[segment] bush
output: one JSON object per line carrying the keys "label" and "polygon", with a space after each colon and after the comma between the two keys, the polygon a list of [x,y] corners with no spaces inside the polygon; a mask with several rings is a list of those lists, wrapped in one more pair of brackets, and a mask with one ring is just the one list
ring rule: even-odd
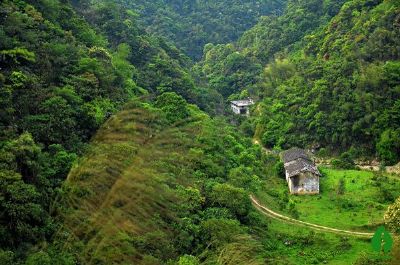
{"label": "bush", "polygon": [[181,256],[178,261],[178,265],[198,265],[200,264],[199,260],[195,257],[190,255],[183,255],[185,256]]}
{"label": "bush", "polygon": [[301,237],[301,244],[304,246],[309,246],[313,245],[316,241],[316,235],[315,231],[311,230],[308,234]]}
{"label": "bush", "polygon": [[5,251],[0,249],[0,265],[5,265],[14,264],[14,253],[10,251]]}
{"label": "bush", "polygon": [[323,148],[319,149],[319,150],[317,154],[318,157],[325,158],[329,156],[328,150],[326,148]]}
{"label": "bush", "polygon": [[175,122],[186,118],[189,116],[189,112],[187,108],[187,104],[184,98],[181,96],[173,92],[166,92],[157,97],[155,106],[159,108],[166,114],[166,117],[170,123],[174,123]]}
{"label": "bush", "polygon": [[338,159],[333,159],[331,163],[333,167],[340,169],[355,169],[355,164],[352,157],[351,156],[348,152],[343,152]]}
{"label": "bush", "polygon": [[51,261],[51,259],[47,253],[42,251],[40,251],[31,255],[27,258],[26,265],[48,265],[52,264]]}
{"label": "bush", "polygon": [[343,195],[345,193],[346,187],[346,183],[344,178],[341,178],[338,183],[337,192],[338,195]]}
{"label": "bush", "polygon": [[388,130],[384,131],[381,135],[380,139],[376,146],[377,152],[379,157],[384,165],[392,165],[398,162],[400,158],[400,130],[395,130],[397,131],[392,130]]}
{"label": "bush", "polygon": [[280,177],[285,178],[285,174],[284,163],[280,161],[278,162],[274,165],[274,170],[276,175]]}
{"label": "bush", "polygon": [[351,249],[352,246],[350,242],[349,243],[349,238],[347,237],[341,237],[340,240],[339,244],[337,245],[337,249],[340,250],[346,251],[350,249]]}
{"label": "bush", "polygon": [[287,205],[289,213],[293,218],[298,219],[300,214],[299,213],[296,207],[296,203],[292,200],[289,200],[288,205]]}
{"label": "bush", "polygon": [[398,234],[400,234],[400,196],[395,202],[395,203],[389,206],[384,216],[384,219],[387,226],[394,232]]}

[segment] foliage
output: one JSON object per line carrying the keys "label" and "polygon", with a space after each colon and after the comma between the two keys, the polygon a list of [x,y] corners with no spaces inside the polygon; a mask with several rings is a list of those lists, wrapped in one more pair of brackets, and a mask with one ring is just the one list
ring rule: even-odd
{"label": "foliage", "polygon": [[[250,236],[249,229],[261,225],[268,227],[252,209],[248,192],[261,184],[257,176],[262,170],[262,165],[259,161],[261,152],[223,120],[213,119],[201,114],[201,110],[192,109],[179,119],[176,115],[167,116],[165,112],[175,113],[177,106],[187,111],[190,105],[175,93],[168,92],[160,95],[154,102],[132,101],[121,111],[105,123],[94,137],[87,153],[72,169],[62,189],[62,196],[58,204],[65,231],[57,234],[53,244],[61,253],[73,255],[75,260],[81,263],[92,264],[93,260],[101,264],[132,261],[131,253],[135,253],[134,264],[146,264],[149,260],[156,263],[165,263],[170,260],[183,263],[196,264],[197,257],[212,258],[218,255],[219,251],[231,244],[238,244],[241,236]],[[252,168],[238,165],[251,160]],[[104,243],[104,247],[98,248],[98,240]],[[171,124],[170,117],[175,117],[175,123]],[[74,235],[64,239],[64,234]]]}
{"label": "foliage", "polygon": [[[342,154],[333,164],[340,168],[354,168],[354,158],[377,154],[386,166],[396,163],[400,157],[399,138],[400,115],[399,86],[400,79],[398,15],[400,6],[395,0],[231,1],[118,1],[4,0],[0,5],[0,264],[200,264],[259,264],[278,261],[287,264],[324,263],[345,257],[364,262],[362,258],[367,243],[354,239],[344,242],[338,237],[330,235],[303,234],[302,230],[267,219],[252,208],[249,194],[265,189],[270,205],[295,217],[327,225],[364,229],[366,223],[374,225],[381,219],[382,211],[398,196],[399,184],[389,176],[357,171],[341,171],[326,168],[321,181],[322,196],[300,198],[288,195],[285,180],[276,176],[283,174],[282,164],[252,144],[249,137],[255,135],[267,147],[278,150],[292,146],[320,148]],[[249,97],[259,100],[250,119],[237,119],[246,136],[220,118],[210,118],[202,109],[213,115],[226,113],[227,100]],[[387,211],[387,224],[396,232],[395,203]],[[335,196],[338,180],[340,192],[343,196]],[[193,66],[190,59],[202,59]],[[360,186],[366,190],[360,195]],[[346,186],[342,180],[346,174]]]}
{"label": "foliage", "polygon": [[285,172],[284,163],[280,161],[276,163],[274,167],[275,173],[276,175],[281,177],[284,178],[285,178]]}
{"label": "foliage", "polygon": [[43,252],[38,252],[30,256],[29,257],[26,262],[26,265],[36,265],[40,264],[47,265],[53,264],[51,262],[51,260],[47,253]]}
{"label": "foliage", "polygon": [[[79,156],[84,153],[86,144],[104,122],[108,119],[128,101],[151,92],[158,93],[164,90],[177,92],[192,100],[197,97],[194,82],[188,70],[188,59],[172,45],[158,37],[150,35],[139,29],[136,16],[119,5],[106,1],[88,4],[84,2],[51,0],[41,1],[7,1],[0,2],[0,171],[2,179],[0,229],[2,235],[1,248],[14,253],[15,263],[24,258],[25,254],[39,242],[45,245],[57,227],[56,218],[50,217],[50,210],[54,210],[55,199],[70,169]],[[178,109],[183,116],[173,117],[176,113],[171,112],[169,118],[177,120],[197,111],[188,107],[182,97],[176,96],[184,109]],[[29,258],[30,262],[48,261],[44,252]],[[56,262],[52,254],[48,254],[52,263]]]}
{"label": "foliage", "polygon": [[337,194],[339,195],[343,195],[345,193],[346,189],[346,182],[345,178],[341,178],[341,180],[340,178],[337,186]]}
{"label": "foliage", "polygon": [[333,159],[331,162],[332,166],[339,169],[353,169],[355,168],[355,164],[350,153],[349,152],[345,152],[341,154],[339,158]]}
{"label": "foliage", "polygon": [[393,244],[393,239],[388,231],[385,230],[384,226],[379,226],[372,239],[371,238],[371,242],[375,251],[380,252],[387,254],[392,250]]}
{"label": "foliage", "polygon": [[185,256],[180,257],[177,264],[180,265],[198,265],[200,264],[197,258],[193,256],[187,255],[183,255]]}
{"label": "foliage", "polygon": [[24,183],[20,174],[12,171],[4,170],[0,170],[0,176],[1,188],[0,192],[2,198],[0,202],[2,210],[1,216],[0,217],[2,221],[0,246],[3,247],[17,246],[22,242],[38,242],[46,236],[46,230],[45,226],[48,225],[49,219],[48,215],[41,205],[41,197],[35,186]]}
{"label": "foliage", "polygon": [[246,30],[256,23],[258,18],[263,15],[268,15],[278,12],[283,6],[286,1],[245,1],[241,0],[229,1],[217,1],[213,0],[201,1],[179,1],[175,0],[165,1],[158,0],[154,1],[148,1],[142,0],[136,1],[118,0],[125,6],[137,13],[140,22],[146,26],[150,32],[164,37],[170,41],[172,41],[189,56],[194,59],[201,58],[204,46],[209,43],[224,43],[235,41]]}
{"label": "foliage", "polygon": [[299,212],[296,207],[296,203],[292,200],[289,200],[287,207],[288,209],[289,214],[294,218],[297,219],[299,218]]}
{"label": "foliage", "polygon": [[387,165],[392,165],[398,162],[400,158],[400,131],[396,129],[396,131],[388,129],[382,133],[376,147],[379,157],[384,164]]}
{"label": "foliage", "polygon": [[186,105],[186,101],[180,96],[173,92],[166,92],[157,97],[155,105],[159,108],[166,114],[166,118],[167,118],[169,122],[173,123],[177,121],[182,120],[188,117],[189,115],[188,109],[187,109]]}
{"label": "foliage", "polygon": [[255,114],[255,134],[267,148],[285,149],[294,146],[323,148],[341,153],[352,148],[362,156],[372,157],[377,153],[380,159],[387,164],[397,163],[399,150],[398,141],[399,55],[399,33],[394,21],[399,8],[397,1],[390,1],[332,0],[328,1],[316,0],[314,1],[289,1],[283,14],[277,17],[271,16],[262,17],[254,27],[244,33],[236,44],[207,45],[204,50],[204,58],[193,68],[209,82],[209,87],[215,89],[226,98],[235,97],[245,90],[253,97],[260,99]]}
{"label": "foliage", "polygon": [[[353,146],[362,148],[371,154],[381,136],[381,158],[388,159],[397,152],[396,146],[391,143],[395,141],[394,134],[380,136],[386,128],[396,128],[386,117],[387,110],[393,107],[398,96],[396,85],[387,81],[388,76],[384,69],[388,67],[387,59],[390,65],[395,65],[399,57],[396,52],[384,58],[377,56],[371,58],[368,52],[375,48],[378,53],[384,52],[378,44],[373,41],[378,31],[395,32],[391,19],[398,8],[393,0],[379,4],[367,5],[360,1],[349,1],[332,20],[311,34],[304,37],[300,48],[286,56],[287,59],[273,61],[267,65],[264,75],[264,83],[261,92],[265,97],[259,125],[265,133],[264,142],[267,146],[316,145],[345,149]],[[387,39],[387,50],[396,49],[397,42],[394,36]],[[385,155],[383,149],[384,145],[389,148]],[[356,12],[360,12],[359,16],[351,16]],[[387,93],[381,94],[382,86]],[[367,106],[378,106],[374,110]],[[353,42],[358,37],[363,40]],[[392,66],[390,71],[398,71]],[[370,24],[365,28],[361,24]],[[274,129],[279,125],[279,130]],[[342,43],[339,48],[338,43]]]}
{"label": "foliage", "polygon": [[400,233],[400,198],[398,198],[393,204],[389,206],[384,216],[385,220],[385,222],[392,231],[398,234]]}
{"label": "foliage", "polygon": [[[290,204],[294,205],[298,212],[300,220],[321,225],[347,230],[362,231],[370,231],[375,229],[377,225],[383,223],[383,217],[388,206],[394,202],[390,197],[393,196],[397,197],[400,191],[400,183],[395,176],[376,172],[355,170],[346,170],[322,167],[318,168],[323,175],[320,179],[320,194],[311,196],[285,195],[288,189],[286,180],[275,175],[266,180],[263,188],[256,193],[262,204],[270,206],[269,208],[285,215],[290,215]],[[343,195],[338,196],[338,184],[345,179],[345,191]]]}

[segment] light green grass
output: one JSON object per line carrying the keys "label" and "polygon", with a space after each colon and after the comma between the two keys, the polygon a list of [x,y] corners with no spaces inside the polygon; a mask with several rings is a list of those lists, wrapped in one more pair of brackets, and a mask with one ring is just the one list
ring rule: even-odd
{"label": "light green grass", "polygon": [[[302,264],[317,264],[346,265],[353,264],[363,255],[375,255],[368,239],[364,239],[348,237],[346,243],[343,243],[343,236],[328,233],[316,232],[308,228],[295,226],[291,224],[284,223],[278,220],[270,219],[269,230],[276,235],[274,241],[270,243],[271,251],[270,249],[271,258],[276,262],[273,264],[283,264],[287,265]],[[304,244],[305,238],[311,238],[309,243]]]}
{"label": "light green grass", "polygon": [[[304,196],[292,195],[287,195],[288,188],[285,180],[271,175],[265,182],[263,189],[257,193],[257,197],[262,204],[280,213],[290,216],[287,206],[289,200],[295,201],[300,220],[340,229],[373,232],[376,226],[383,222],[383,215],[390,203],[389,196],[385,197],[382,193],[396,197],[400,196],[400,181],[395,177],[387,175],[383,176],[369,171],[345,170],[339,170],[328,168],[320,168],[323,175],[320,182],[321,190],[320,195],[308,195]],[[266,217],[269,221],[269,232],[274,235],[273,241],[268,243],[270,259],[274,260],[274,264],[296,265],[301,264],[319,264],[342,265],[356,264],[363,257],[381,257],[381,254],[374,252],[369,239],[346,236],[312,230],[306,227],[291,224]],[[341,178],[345,178],[345,191],[343,195],[337,195],[338,182]]]}
{"label": "light green grass", "polygon": [[[320,180],[320,195],[289,195],[289,199],[296,203],[296,208],[299,213],[299,220],[305,221],[335,228],[362,231],[372,231],[375,227],[383,222],[383,214],[392,200],[385,198],[385,194],[390,197],[390,193],[394,199],[400,195],[400,181],[393,177],[389,176],[376,177],[373,172],[352,170],[339,170],[328,168],[320,168],[323,175]],[[288,188],[285,180],[273,177],[266,182],[264,190],[257,194],[262,203],[263,203],[272,209],[282,213],[289,214],[286,207],[284,194]],[[339,180],[343,178],[345,181],[345,191],[343,195],[339,195],[337,191]]]}

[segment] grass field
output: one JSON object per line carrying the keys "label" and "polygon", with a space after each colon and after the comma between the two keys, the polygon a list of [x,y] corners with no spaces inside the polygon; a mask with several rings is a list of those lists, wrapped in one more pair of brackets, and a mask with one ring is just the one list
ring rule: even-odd
{"label": "grass field", "polygon": [[[293,213],[290,209],[289,205],[294,203],[298,219],[312,223],[341,229],[370,232],[374,232],[377,226],[383,223],[383,216],[389,204],[400,195],[400,180],[393,176],[366,171],[350,170],[340,170],[328,168],[319,168],[323,175],[320,180],[320,195],[289,195],[286,180],[273,176],[268,177],[262,189],[257,193],[257,197],[262,204],[277,212],[293,217]],[[271,258],[276,257],[276,264],[330,264],[334,265],[365,264],[369,263],[359,263],[362,257],[375,258],[379,259],[380,255],[373,251],[370,240],[315,231],[269,218],[269,230],[277,236],[271,244]],[[345,181],[343,194],[338,194],[338,186],[341,179]],[[387,264],[400,264],[393,260]]]}
{"label": "grass field", "polygon": [[354,264],[357,259],[364,255],[369,256],[375,255],[368,239],[364,239],[348,237],[327,233],[319,232],[315,232],[308,228],[300,227],[278,221],[271,219],[269,224],[269,228],[276,236],[273,242],[271,242],[271,248],[272,258],[277,257],[273,260],[278,264],[318,264],[345,265]]}
{"label": "grass field", "polygon": [[[289,200],[293,202],[298,213],[298,219],[309,222],[336,228],[360,231],[373,231],[375,227],[383,222],[383,215],[389,204],[400,195],[400,181],[394,177],[389,175],[383,175],[368,171],[346,170],[339,170],[328,168],[321,168],[322,176],[320,180],[320,195],[287,195],[287,185],[285,180],[276,177],[268,180],[265,184],[264,190],[258,193],[258,198],[267,206],[279,212],[291,214],[287,206]],[[338,194],[338,186],[341,179],[345,181],[343,194]]]}

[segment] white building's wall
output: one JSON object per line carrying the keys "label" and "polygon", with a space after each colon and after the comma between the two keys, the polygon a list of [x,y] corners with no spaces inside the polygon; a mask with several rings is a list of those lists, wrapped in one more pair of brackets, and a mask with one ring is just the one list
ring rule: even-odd
{"label": "white building's wall", "polygon": [[318,194],[319,192],[319,176],[315,175],[310,172],[305,172],[307,173],[301,173],[298,175],[291,177],[288,182],[289,188],[291,194]]}
{"label": "white building's wall", "polygon": [[250,113],[249,108],[247,107],[239,107],[233,104],[231,104],[231,108],[234,113],[237,114],[241,114],[241,110],[244,109],[246,111],[245,115],[249,115]]}
{"label": "white building's wall", "polygon": [[236,114],[240,114],[240,108],[235,105],[231,104],[232,111]]}

